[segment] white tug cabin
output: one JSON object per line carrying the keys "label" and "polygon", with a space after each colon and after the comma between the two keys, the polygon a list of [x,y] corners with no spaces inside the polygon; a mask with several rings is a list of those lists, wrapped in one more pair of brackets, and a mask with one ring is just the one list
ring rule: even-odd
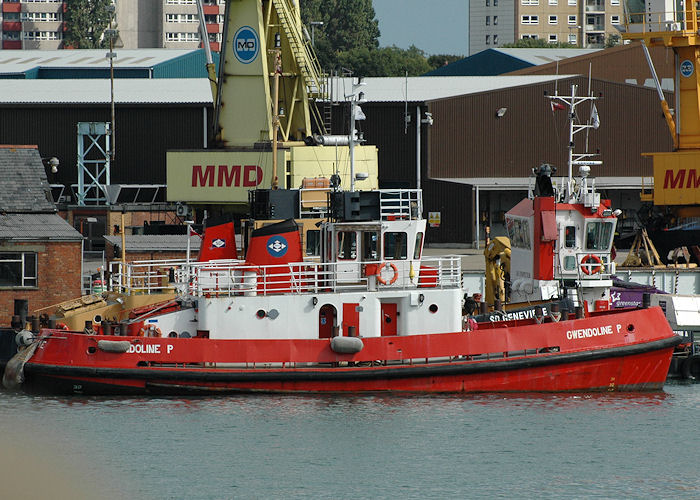
{"label": "white tug cabin", "polygon": [[[544,196],[536,195],[523,200],[506,214],[506,223],[511,245],[511,302],[526,302],[571,297],[576,305],[587,305],[588,310],[605,310],[610,308],[610,289],[615,268],[611,253],[617,219],[610,208],[608,199],[601,201],[592,181],[583,175],[576,186],[576,197],[568,202],[556,202],[557,196]],[[546,181],[538,177],[538,184]]]}
{"label": "white tug cabin", "polygon": [[[175,285],[183,302],[192,305],[172,313],[155,316],[147,321],[165,337],[171,332],[186,331],[192,336],[216,339],[309,339],[342,336],[371,337],[455,332],[462,330],[461,260],[456,256],[426,259],[422,258],[426,221],[422,217],[420,190],[382,190],[367,192],[336,192],[331,195],[331,219],[320,224],[321,260],[302,259],[299,226],[291,219],[257,229],[252,234],[245,261],[217,260],[177,265]],[[131,265],[128,271],[130,283],[139,283],[138,288],[144,290],[143,280],[157,285],[159,281],[146,278],[155,271],[153,263],[142,262]],[[119,285],[120,276],[114,275],[112,283]]]}

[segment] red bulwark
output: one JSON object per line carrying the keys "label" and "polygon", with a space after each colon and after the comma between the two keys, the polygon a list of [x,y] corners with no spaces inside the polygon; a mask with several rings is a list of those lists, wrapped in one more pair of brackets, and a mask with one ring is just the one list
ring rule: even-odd
{"label": "red bulwark", "polygon": [[554,216],[555,201],[553,197],[535,197],[534,202],[534,237],[533,246],[535,250],[535,258],[533,264],[533,278],[539,280],[552,280],[554,277],[554,249],[556,238],[556,224]]}

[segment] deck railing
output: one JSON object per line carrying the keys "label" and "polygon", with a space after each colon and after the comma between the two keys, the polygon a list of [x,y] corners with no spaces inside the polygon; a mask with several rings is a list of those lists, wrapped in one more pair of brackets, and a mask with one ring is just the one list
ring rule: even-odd
{"label": "deck railing", "polygon": [[423,259],[420,264],[412,265],[410,261],[386,261],[397,266],[397,280],[383,285],[375,272],[384,262],[371,261],[355,263],[349,273],[347,263],[323,263],[310,261],[280,265],[257,266],[234,260],[202,262],[187,262],[183,260],[153,261],[135,261],[124,265],[120,262],[112,262],[110,272],[110,289],[128,294],[147,294],[173,292],[180,295],[203,296],[242,296],[282,294],[327,293],[342,291],[363,291],[422,288],[461,288],[461,259],[458,255]]}

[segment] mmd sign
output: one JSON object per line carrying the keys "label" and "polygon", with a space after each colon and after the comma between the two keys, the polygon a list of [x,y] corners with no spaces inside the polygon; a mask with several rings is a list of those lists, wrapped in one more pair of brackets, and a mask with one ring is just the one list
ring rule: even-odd
{"label": "mmd sign", "polygon": [[[171,151],[167,153],[167,200],[175,202],[202,203],[247,203],[249,190],[261,188],[270,188],[273,177],[272,170],[272,153],[256,151],[221,151]],[[285,163],[284,151],[278,151],[278,165],[283,167]]]}

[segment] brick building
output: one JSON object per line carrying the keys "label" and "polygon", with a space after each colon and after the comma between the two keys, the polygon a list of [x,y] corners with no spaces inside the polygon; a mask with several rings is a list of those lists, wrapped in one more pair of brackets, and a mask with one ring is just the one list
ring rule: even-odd
{"label": "brick building", "polygon": [[14,311],[15,300],[26,300],[29,312],[80,296],[81,256],[83,236],[58,215],[53,202],[42,159],[36,146],[0,146],[0,178],[2,182],[0,193],[0,325],[9,325]]}

